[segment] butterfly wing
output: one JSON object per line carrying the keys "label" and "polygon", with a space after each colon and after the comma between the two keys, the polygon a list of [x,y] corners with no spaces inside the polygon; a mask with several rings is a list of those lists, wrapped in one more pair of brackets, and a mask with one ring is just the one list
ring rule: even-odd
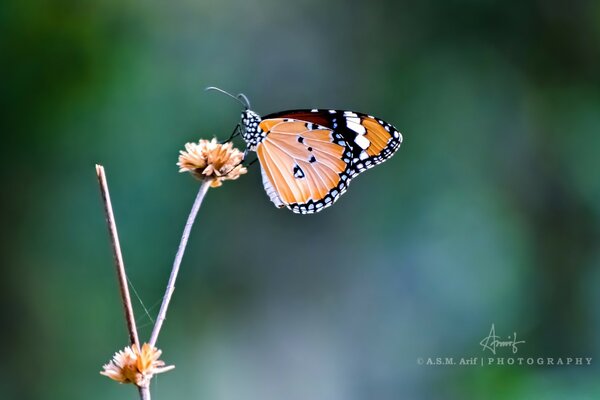
{"label": "butterfly wing", "polygon": [[317,109],[311,110],[298,110],[286,111],[265,116],[263,120],[284,118],[309,122],[332,130],[341,135],[351,148],[353,169],[350,176],[354,176],[383,162],[392,156],[399,148],[403,139],[399,131],[389,123],[370,115],[349,111]]}
{"label": "butterfly wing", "polygon": [[262,170],[265,190],[277,207],[286,206],[294,212],[303,214],[317,212],[333,204],[346,190],[354,171],[352,164],[352,149],[341,134],[332,129],[315,123],[289,118],[270,118],[262,120],[259,126],[267,135],[256,149]]}

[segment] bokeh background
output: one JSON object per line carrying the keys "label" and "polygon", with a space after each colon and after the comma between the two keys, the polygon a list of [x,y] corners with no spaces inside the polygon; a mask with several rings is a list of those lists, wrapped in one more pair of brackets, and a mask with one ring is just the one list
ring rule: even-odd
{"label": "bokeh background", "polygon": [[[156,314],[183,225],[199,184],[176,170],[177,154],[185,142],[215,136],[225,139],[239,119],[240,105],[222,95],[202,91],[209,84],[246,94],[260,114],[294,108],[342,108],[375,114],[398,126],[406,141],[395,158],[358,178],[336,206],[311,217],[273,208],[263,190],[257,164],[246,177],[209,192],[194,228],[168,318],[158,342],[166,360],[178,369],[153,381],[153,398],[334,400],[457,399],[586,399],[599,398],[600,304],[600,3],[596,1],[385,1],[375,2],[250,0],[246,1],[4,1],[0,4],[2,236],[0,399],[136,399],[136,392],[98,375],[100,368],[127,339],[94,168],[97,161],[106,167],[130,280],[151,317]],[[494,322],[498,335],[515,333],[527,343],[520,346],[518,356],[593,357],[592,366],[459,367],[418,365],[419,357],[488,357],[479,345]],[[149,337],[151,321],[136,298],[136,310],[142,338]]]}

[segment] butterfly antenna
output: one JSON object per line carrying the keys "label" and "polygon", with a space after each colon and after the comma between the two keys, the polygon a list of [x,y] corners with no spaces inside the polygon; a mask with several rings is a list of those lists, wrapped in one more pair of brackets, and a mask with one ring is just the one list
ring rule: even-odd
{"label": "butterfly antenna", "polygon": [[243,93],[239,93],[236,97],[239,99],[243,100],[244,103],[247,110],[251,108],[250,103],[247,97]]}
{"label": "butterfly antenna", "polygon": [[235,96],[228,92],[216,87],[208,87],[204,90],[207,90],[205,91],[214,90],[226,95],[234,99],[242,104],[245,108],[245,109],[249,109],[249,104],[248,100],[246,96],[242,94],[240,94],[237,96]]}

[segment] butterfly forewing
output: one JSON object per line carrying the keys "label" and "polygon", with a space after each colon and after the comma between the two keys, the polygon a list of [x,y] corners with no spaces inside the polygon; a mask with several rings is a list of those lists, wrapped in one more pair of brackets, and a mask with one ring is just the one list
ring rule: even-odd
{"label": "butterfly forewing", "polygon": [[345,190],[353,173],[352,162],[352,149],[341,134],[330,128],[308,121],[289,118],[268,118],[261,121],[260,128],[266,133],[266,137],[257,147],[257,153],[265,178],[265,189],[275,204],[284,205],[298,213],[312,213],[332,205]]}
{"label": "butterfly forewing", "polygon": [[283,118],[295,119],[326,127],[341,135],[350,147],[352,151],[352,164],[353,168],[352,175],[355,175],[383,162],[394,154],[402,142],[402,136],[399,131],[390,124],[378,118],[365,114],[349,111],[315,109],[311,110],[295,110],[282,112],[265,116],[264,120]]}

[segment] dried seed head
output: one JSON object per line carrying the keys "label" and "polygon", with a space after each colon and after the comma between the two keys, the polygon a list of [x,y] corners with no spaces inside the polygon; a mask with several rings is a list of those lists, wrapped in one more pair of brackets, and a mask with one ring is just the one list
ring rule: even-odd
{"label": "dried seed head", "polygon": [[151,347],[148,343],[144,343],[141,350],[135,345],[126,347],[121,351],[115,353],[112,360],[107,364],[103,366],[103,370],[99,373],[121,383],[131,383],[141,387],[146,387],[154,375],[168,371],[176,367],[173,366],[165,366],[165,363],[159,359],[162,352],[156,348]]}
{"label": "dried seed head", "polygon": [[195,177],[202,180],[211,179],[212,181],[211,187],[217,187],[222,185],[222,181],[227,180],[235,180],[241,175],[246,173],[247,169],[241,165],[243,158],[243,153],[236,149],[231,142],[224,144],[218,143],[216,139],[208,140],[202,139],[197,143],[185,143],[185,151],[180,151],[179,160],[177,164],[180,168],[179,172],[189,172]]}

